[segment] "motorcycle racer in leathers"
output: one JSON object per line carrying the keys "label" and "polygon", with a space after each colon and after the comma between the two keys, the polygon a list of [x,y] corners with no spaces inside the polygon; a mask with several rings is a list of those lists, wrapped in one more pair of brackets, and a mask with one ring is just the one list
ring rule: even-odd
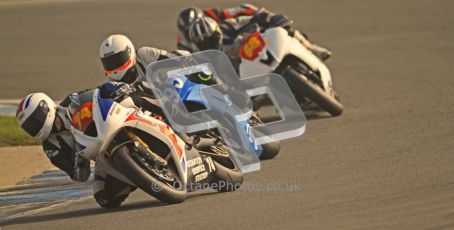
{"label": "motorcycle racer in leathers", "polygon": [[[164,120],[164,114],[158,102],[154,98],[153,94],[148,84],[145,79],[146,73],[146,66],[154,62],[165,59],[189,54],[188,52],[178,50],[170,52],[152,47],[142,47],[136,50],[130,39],[126,36],[117,34],[108,36],[100,45],[100,58],[108,81],[99,85],[101,97],[114,99],[118,102],[126,98],[131,98],[134,105],[141,108],[149,113],[149,115],[159,119]],[[127,184],[107,174],[102,168],[97,166],[95,169],[95,179],[93,188],[94,194],[99,194],[97,200],[103,207],[111,205],[121,205],[114,202],[117,200],[124,200],[130,192],[134,191],[135,187]]]}
{"label": "motorcycle racer in leathers", "polygon": [[331,56],[331,52],[327,49],[315,44],[311,42],[305,34],[289,26],[292,22],[285,16],[280,14],[275,14],[263,8],[259,8],[250,4],[243,4],[236,7],[227,8],[223,9],[219,8],[207,8],[203,10],[197,7],[192,6],[184,9],[179,13],[177,21],[177,48],[194,52],[202,50],[197,46],[195,38],[190,39],[189,31],[191,26],[196,19],[203,17],[209,17],[219,24],[224,34],[223,41],[225,45],[231,45],[236,36],[243,30],[245,25],[256,22],[261,26],[268,26],[270,25],[287,27],[292,36],[299,40],[302,44],[322,60],[326,60]]}

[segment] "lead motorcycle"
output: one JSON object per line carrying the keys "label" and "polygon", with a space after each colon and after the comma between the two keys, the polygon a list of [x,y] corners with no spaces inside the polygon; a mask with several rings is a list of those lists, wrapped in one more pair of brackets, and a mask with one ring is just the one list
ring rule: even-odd
{"label": "lead motorcycle", "polygon": [[185,143],[166,123],[145,114],[138,108],[123,105],[111,99],[102,98],[98,89],[71,95],[71,102],[68,108],[68,115],[71,119],[71,131],[75,138],[77,154],[86,159],[96,160],[97,167],[101,167],[109,174],[131,185],[136,186],[152,196],[166,203],[179,203],[185,199],[188,191],[204,188],[208,185],[221,192],[236,190],[243,183],[243,176],[229,152],[225,144],[214,135],[208,135],[193,138],[193,143]]}
{"label": "lead motorcycle", "polygon": [[334,116],[340,115],[343,111],[343,106],[340,102],[338,96],[334,90],[330,71],[324,63],[305,47],[296,39],[290,36],[286,30],[280,27],[273,27],[260,32],[256,32],[249,35],[243,42],[240,49],[241,62],[239,68],[241,78],[260,75],[266,73],[277,73],[284,77],[288,83],[298,102],[303,106],[309,102],[314,102],[321,108]]}

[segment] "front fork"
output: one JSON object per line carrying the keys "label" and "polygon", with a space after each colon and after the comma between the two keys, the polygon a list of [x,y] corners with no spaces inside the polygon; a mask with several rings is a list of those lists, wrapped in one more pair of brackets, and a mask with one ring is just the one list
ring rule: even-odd
{"label": "front fork", "polygon": [[316,84],[323,90],[327,93],[334,98],[335,98],[335,93],[333,88],[332,81],[330,78],[328,78],[324,80],[322,78],[322,73],[329,74],[329,72],[326,68],[322,70],[319,70],[317,73],[313,71],[302,63],[296,63],[296,65],[293,65],[296,71],[303,75],[311,81]]}
{"label": "front fork", "polygon": [[150,150],[150,149],[147,143],[146,143],[138,136],[135,133],[128,129],[124,129],[125,134],[132,140],[135,145],[135,147],[142,151],[146,153],[146,154],[150,159],[152,161],[158,165],[159,166],[167,167],[167,161],[157,154]]}

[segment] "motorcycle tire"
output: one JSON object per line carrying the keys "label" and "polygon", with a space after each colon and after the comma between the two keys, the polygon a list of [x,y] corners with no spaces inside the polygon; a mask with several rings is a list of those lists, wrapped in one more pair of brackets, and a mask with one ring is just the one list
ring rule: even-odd
{"label": "motorcycle tire", "polygon": [[170,204],[180,203],[185,200],[187,193],[186,188],[178,189],[172,187],[160,181],[156,178],[151,175],[135,161],[131,154],[130,148],[126,145],[123,145],[116,150],[112,155],[112,159],[117,169],[138,187],[150,195],[158,199],[163,202]]}
{"label": "motorcycle tire", "polygon": [[[276,141],[276,142],[267,143],[262,145],[263,150],[262,155],[258,158],[261,160],[267,160],[275,158],[279,153],[280,151],[280,141]],[[263,122],[258,115],[256,116],[251,117],[251,125],[255,126],[255,125],[259,124],[261,125],[265,124]]]}
{"label": "motorcycle tire", "polygon": [[219,192],[227,192],[234,191],[240,188],[242,184],[244,179],[243,175],[240,170],[236,167],[233,169],[226,167],[215,160],[213,160],[216,170],[214,173],[214,177],[212,181],[211,180],[211,185],[210,187],[218,191]]}
{"label": "motorcycle tire", "polygon": [[333,97],[329,95],[318,86],[314,83],[313,83],[304,76],[295,70],[290,68],[286,72],[284,76],[289,85],[292,85],[294,89],[298,89],[304,96],[314,102],[324,110],[331,114],[333,116],[338,116],[342,114],[344,108],[342,104]]}

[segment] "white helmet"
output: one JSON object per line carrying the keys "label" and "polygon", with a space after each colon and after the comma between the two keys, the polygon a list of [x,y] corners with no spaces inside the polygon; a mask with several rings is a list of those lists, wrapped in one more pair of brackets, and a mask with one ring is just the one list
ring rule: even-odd
{"label": "white helmet", "polygon": [[25,97],[19,104],[16,111],[16,117],[22,129],[26,131],[30,136],[39,138],[43,140],[47,139],[50,134],[53,127],[54,122],[56,115],[56,105],[50,97],[43,93],[32,93]]}
{"label": "white helmet", "polygon": [[134,82],[138,75],[136,65],[136,52],[132,43],[126,36],[122,35],[111,35],[102,42],[100,48],[100,57],[105,70],[105,74],[110,80],[117,81],[121,81],[126,83],[130,83]]}

